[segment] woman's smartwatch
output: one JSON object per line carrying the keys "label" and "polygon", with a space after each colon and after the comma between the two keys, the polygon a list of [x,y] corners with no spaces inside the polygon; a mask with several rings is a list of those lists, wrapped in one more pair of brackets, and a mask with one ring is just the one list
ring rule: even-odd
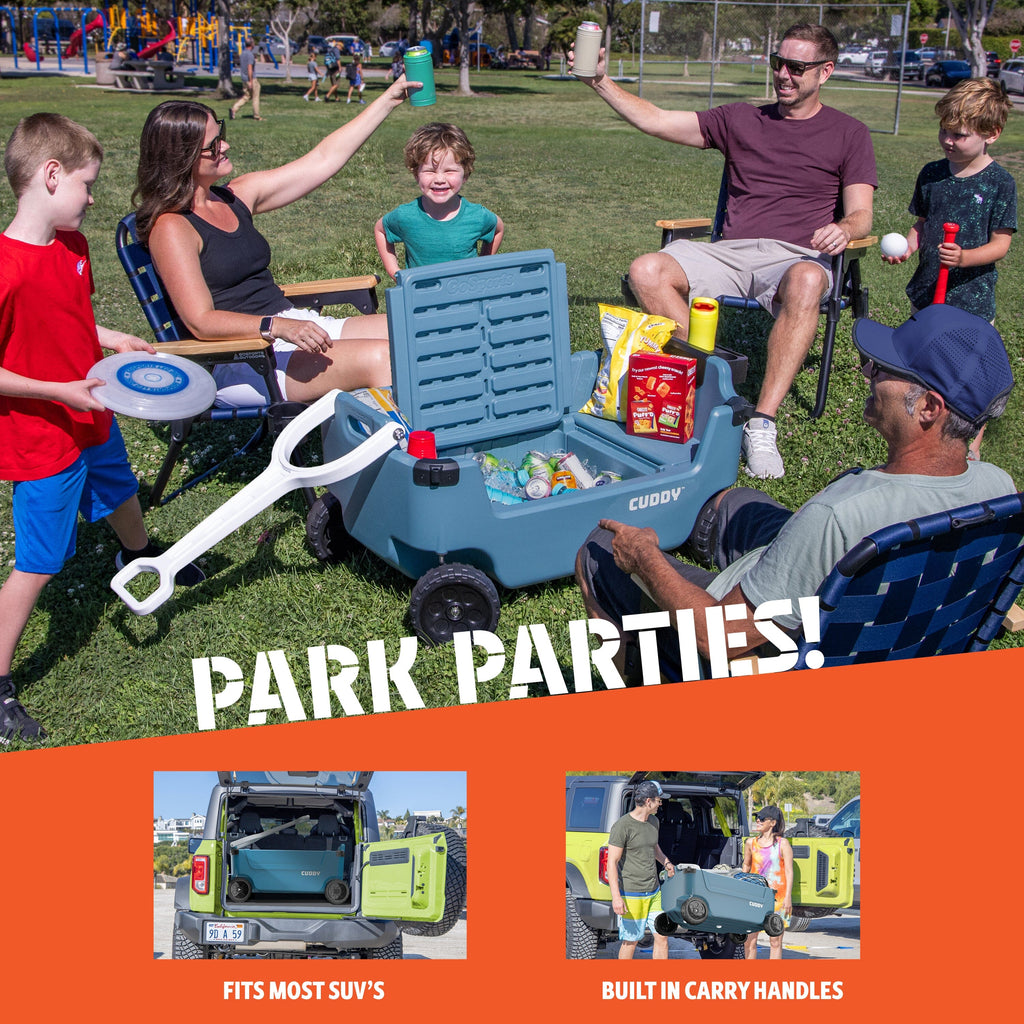
{"label": "woman's smartwatch", "polygon": [[260,324],[259,332],[262,338],[268,342],[272,343],[275,339],[271,331],[272,324],[274,317],[272,316],[266,316],[261,319]]}

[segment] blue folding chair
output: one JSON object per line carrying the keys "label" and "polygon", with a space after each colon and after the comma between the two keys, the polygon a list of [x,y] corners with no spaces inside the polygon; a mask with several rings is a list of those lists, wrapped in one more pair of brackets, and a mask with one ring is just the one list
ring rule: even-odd
{"label": "blue folding chair", "polygon": [[[303,408],[302,404],[284,401],[277,381],[273,347],[261,338],[226,341],[201,341],[191,338],[167,297],[148,250],[136,238],[134,212],[122,219],[117,226],[115,240],[118,256],[161,350],[184,356],[208,367],[243,360],[263,377],[271,400],[268,404],[238,408],[212,408],[195,417],[171,422],[167,452],[150,491],[150,505],[164,504],[218,471],[226,462],[250,451],[261,442],[268,428],[273,436]],[[257,428],[248,441],[226,458],[189,480],[166,499],[161,500],[168,481],[195,421],[235,421],[244,419],[258,420]],[[286,296],[296,305],[318,310],[327,305],[349,303],[362,313],[375,313],[378,306],[376,288],[380,278],[375,274],[358,277],[311,282],[282,286]]]}
{"label": "blue folding chair", "polygon": [[820,642],[813,644],[800,641],[797,668],[805,668],[809,651],[821,651],[826,667],[984,650],[998,633],[1024,583],[1024,494],[1018,493],[882,528],[862,540],[837,563],[818,591],[820,606]]}
{"label": "blue folding chair", "polygon": [[[831,257],[832,287],[823,298],[820,309],[826,319],[815,404],[810,415],[811,420],[819,418],[825,410],[836,335],[842,310],[850,308],[855,319],[868,316],[868,290],[861,280],[860,259],[869,248],[877,243],[877,235],[852,240],[843,252]],[[716,210],[714,218],[659,219],[655,224],[662,229],[662,248],[677,239],[702,237],[708,235],[712,244],[721,239],[729,191],[728,171],[723,170]],[[742,310],[757,310],[762,308],[755,299],[742,296],[717,295],[720,306]],[[623,296],[633,304],[638,305],[626,277],[622,279]],[[836,210],[837,219],[842,216],[841,210]]]}

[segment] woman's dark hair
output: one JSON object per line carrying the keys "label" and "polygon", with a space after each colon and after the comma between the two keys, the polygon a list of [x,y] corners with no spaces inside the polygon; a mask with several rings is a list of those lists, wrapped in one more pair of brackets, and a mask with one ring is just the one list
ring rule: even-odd
{"label": "woman's dark hair", "polygon": [[136,235],[142,244],[147,244],[150,232],[158,217],[167,212],[177,212],[189,209],[194,195],[193,168],[200,157],[209,116],[216,118],[215,112],[206,105],[190,101],[171,100],[160,104],[151,111],[142,130],[136,186],[132,195],[132,203],[136,210]]}
{"label": "woman's dark hair", "polygon": [[785,824],[783,814],[777,806],[773,805],[767,805],[757,812],[756,817],[760,820],[773,820],[773,828],[772,833],[773,837],[780,837],[784,834],[785,828]]}

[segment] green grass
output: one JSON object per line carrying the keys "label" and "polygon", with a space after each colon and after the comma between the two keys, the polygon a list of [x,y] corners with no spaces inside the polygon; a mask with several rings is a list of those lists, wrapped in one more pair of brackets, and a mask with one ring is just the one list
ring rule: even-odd
{"label": "green grass", "polygon": [[[366,668],[368,642],[384,638],[389,661],[397,657],[398,639],[412,632],[405,613],[412,582],[365,550],[339,565],[319,565],[304,541],[304,503],[294,494],[264,511],[203,557],[210,581],[193,591],[180,591],[154,617],[136,618],[108,590],[116,542],[105,524],[80,525],[78,554],[43,595],[16,656],[15,671],[25,702],[47,727],[54,745],[192,731],[196,724],[191,658],[222,656],[235,660],[250,679],[258,651],[284,650],[309,716],[307,647],[338,643],[351,649],[363,666],[354,690],[367,712],[373,707]],[[427,117],[453,120],[466,129],[477,151],[477,167],[464,193],[499,213],[506,223],[505,251],[550,247],[568,271],[573,348],[597,347],[597,302],[619,302],[619,276],[637,254],[657,247],[657,216],[711,213],[717,192],[721,158],[652,140],[626,126],[584,87],[521,72],[473,74],[476,98],[454,98],[455,72],[441,71],[439,104],[427,113],[404,106],[391,117],[342,173],[312,196],[260,220],[274,248],[274,275],[286,281],[381,269],[372,239],[372,225],[382,213],[416,194],[400,153],[409,133]],[[156,98],[76,88],[72,78],[25,78],[0,82],[0,121],[4,137],[19,117],[38,110],[59,110],[95,130],[107,150],[95,205],[84,227],[93,248],[98,322],[147,336],[147,329],[113,251],[114,224],[129,209],[139,131]],[[787,475],[764,489],[795,507],[849,465],[877,463],[885,457],[879,438],[860,421],[865,389],[845,321],[840,333],[827,415],[815,423],[806,419],[817,379],[818,353],[814,351],[780,413]],[[262,125],[245,116],[228,126],[232,158],[239,172],[281,162],[304,151],[328,128],[355,114],[356,107],[301,103],[302,83],[264,85]],[[906,90],[899,136],[874,135],[881,182],[876,201],[875,234],[909,228],[907,207],[918,168],[939,155],[933,107],[937,94]],[[500,632],[509,655],[504,672],[479,688],[481,701],[506,698],[518,626],[546,622],[562,666],[571,664],[564,622],[584,615],[575,586],[565,580],[504,594]],[[171,542],[208,515],[267,465],[269,443],[168,506],[146,512],[155,537]],[[1024,352],[1022,247],[1018,242],[1000,266],[998,321],[1018,373]],[[910,311],[903,290],[912,267],[890,268],[869,257],[865,267],[873,318],[896,325]],[[412,674],[427,707],[458,703],[452,650],[420,648]],[[121,418],[144,500],[164,449],[164,427]],[[1024,455],[1014,438],[1023,399],[1019,388],[1006,416],[986,434],[986,457],[1024,481]],[[724,317],[725,337],[751,354],[752,376],[742,390],[753,398],[760,380],[767,317]],[[828,100],[878,124],[891,120],[892,94],[874,89],[835,89]],[[1017,114],[993,153],[1015,174],[1023,161]],[[13,562],[9,483],[1,486],[0,561]],[[222,427],[195,431],[200,464],[229,443]],[[245,726],[247,701],[217,715],[219,726]],[[14,203],[6,189],[0,196],[0,218],[9,221]],[[268,721],[285,721],[282,711],[270,711]],[[403,707],[392,686],[392,708]],[[223,115],[227,104],[209,101]]]}

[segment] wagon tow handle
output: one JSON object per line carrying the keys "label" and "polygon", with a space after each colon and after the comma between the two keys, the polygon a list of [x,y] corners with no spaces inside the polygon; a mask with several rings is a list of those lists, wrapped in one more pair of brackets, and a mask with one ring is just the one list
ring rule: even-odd
{"label": "wagon tow handle", "polygon": [[[111,587],[136,615],[151,614],[172,595],[176,573],[280,498],[294,489],[330,485],[362,471],[394,448],[405,435],[404,429],[391,422],[377,430],[357,447],[338,458],[321,466],[295,466],[291,460],[292,454],[304,437],[333,416],[339,390],[332,390],[307,408],[281,431],[273,446],[270,463],[263,472],[197,525],[165,552],[157,556],[136,558],[111,579]],[[153,593],[139,601],[126,589],[126,584],[141,573],[156,573],[160,583]]]}
{"label": "wagon tow handle", "polygon": [[275,834],[283,830],[304,822],[311,820],[310,814],[305,814],[293,820],[276,826],[275,826],[256,834],[239,838],[231,841],[229,845],[232,850],[237,850],[249,847],[260,840]]}

